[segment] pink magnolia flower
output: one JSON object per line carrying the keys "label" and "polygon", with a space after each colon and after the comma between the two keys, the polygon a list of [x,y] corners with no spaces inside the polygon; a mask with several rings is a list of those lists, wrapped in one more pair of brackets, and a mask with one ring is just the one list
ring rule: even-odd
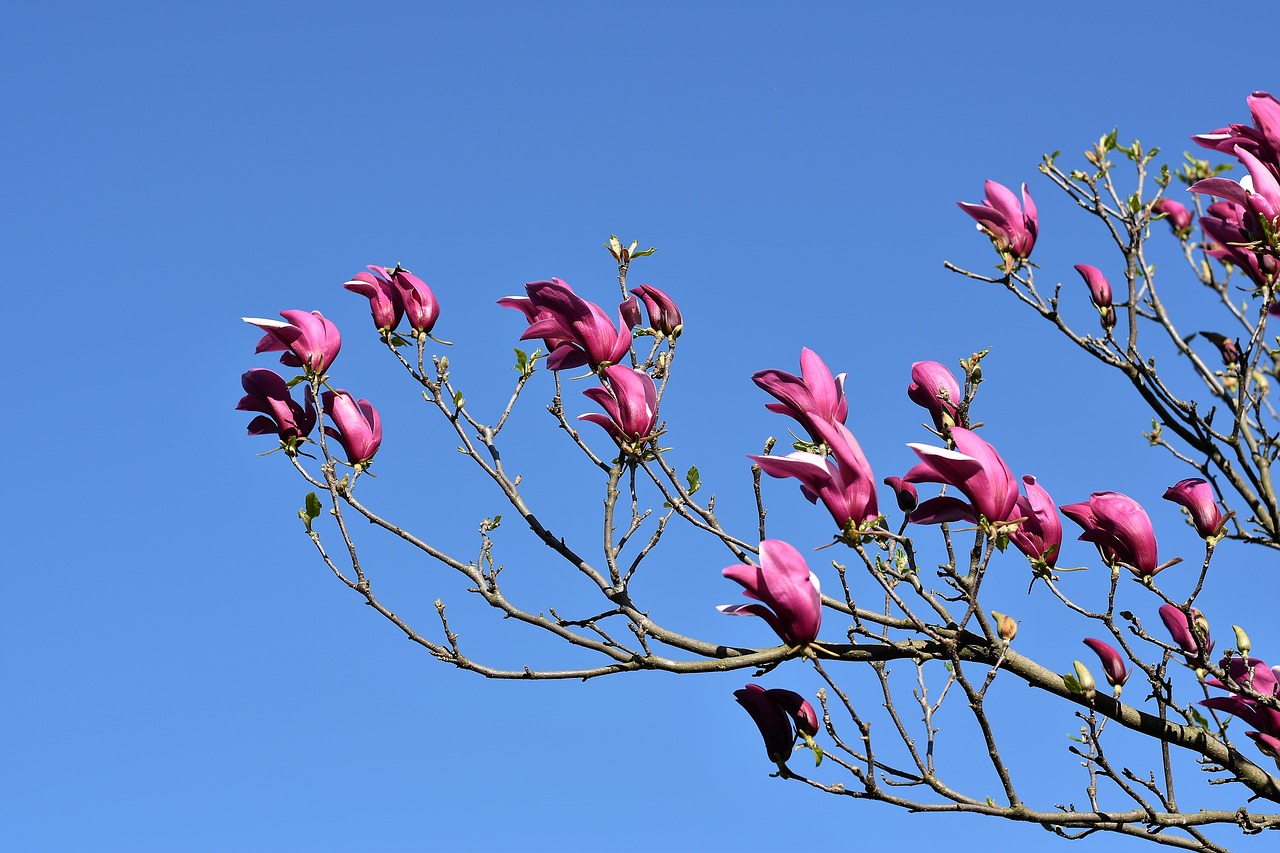
{"label": "pink magnolia flower", "polygon": [[1153,212],[1164,215],[1174,232],[1180,237],[1189,234],[1192,222],[1192,213],[1187,207],[1174,199],[1166,198],[1160,198],[1153,206]]}
{"label": "pink magnolia flower", "polygon": [[1062,526],[1054,502],[1045,489],[1039,485],[1035,477],[1031,475],[1023,475],[1022,480],[1026,495],[1017,497],[1015,513],[1025,519],[1009,535],[1010,541],[1025,555],[1034,562],[1041,561],[1052,569],[1056,564],[1062,540]]}
{"label": "pink magnolia flower", "polygon": [[379,449],[382,438],[382,431],[379,413],[366,399],[355,400],[349,392],[340,389],[336,391],[326,391],[321,397],[325,413],[332,421],[334,426],[325,425],[325,433],[341,443],[346,453],[348,461],[353,465],[367,465]]}
{"label": "pink magnolia flower", "polygon": [[280,361],[287,366],[304,369],[311,376],[323,375],[339,353],[341,342],[341,336],[336,326],[317,311],[288,310],[279,312],[286,322],[257,318],[242,318],[245,322],[258,327],[266,332],[256,346],[255,353],[284,351]]}
{"label": "pink magnolia flower", "polygon": [[391,273],[392,281],[400,293],[404,305],[405,315],[415,335],[430,335],[440,315],[440,305],[434,294],[426,283],[420,278],[412,273],[397,266]]}
{"label": "pink magnolia flower", "polygon": [[570,369],[588,364],[594,372],[602,366],[620,363],[630,348],[632,338],[630,329],[639,324],[639,309],[635,298],[631,297],[620,305],[619,323],[616,327],[600,307],[577,296],[563,280],[555,278],[550,281],[540,281],[526,284],[527,297],[504,297],[498,304],[522,311],[531,323],[520,339],[542,338],[549,351],[548,366],[553,370]]}
{"label": "pink magnolia flower", "polygon": [[975,522],[985,519],[992,524],[999,524],[1014,518],[1019,495],[1017,481],[994,448],[971,431],[960,427],[951,427],[951,435],[957,450],[952,450],[914,443],[908,445],[921,461],[902,478],[911,483],[931,482],[951,485],[968,499],[967,503],[956,497],[947,495],[925,500],[909,517],[913,523],[924,524],[939,523],[964,519]]}
{"label": "pink magnolia flower", "polygon": [[793,691],[778,688],[766,690],[757,684],[749,684],[733,693],[737,702],[746,709],[761,732],[769,759],[777,763],[783,763],[790,757],[797,732],[810,737],[816,735],[818,728],[817,716],[812,707],[803,697]]}
{"label": "pink magnolia flower", "polygon": [[913,363],[911,373],[912,380],[907,389],[908,398],[929,411],[936,429],[941,432],[945,427],[959,423],[958,407],[962,400],[962,392],[956,379],[949,369],[936,361],[922,361]]}
{"label": "pink magnolia flower", "polygon": [[296,447],[302,439],[310,434],[316,424],[316,412],[310,396],[304,393],[305,409],[293,399],[286,381],[272,370],[255,367],[242,375],[242,385],[246,393],[236,406],[237,410],[258,412],[263,413],[252,420],[248,427],[248,435],[276,434],[283,445],[291,449]]}
{"label": "pink magnolia flower", "polygon": [[678,337],[684,328],[680,311],[673,300],[663,291],[651,285],[644,284],[631,290],[644,304],[649,318],[649,326],[661,335],[671,337]]}
{"label": "pink magnolia flower", "polygon": [[1280,272],[1280,261],[1272,254],[1254,250],[1257,226],[1246,224],[1247,212],[1244,207],[1222,200],[1209,205],[1206,216],[1200,219],[1201,227],[1211,244],[1206,253],[1218,260],[1239,267],[1259,288],[1273,281]]}
{"label": "pink magnolia flower", "polygon": [[1214,644],[1209,637],[1209,624],[1199,610],[1192,608],[1194,623],[1181,608],[1171,604],[1164,604],[1159,609],[1159,615],[1174,642],[1188,655],[1199,656],[1199,645],[1196,638],[1197,632],[1205,639],[1206,654],[1211,654]]}
{"label": "pink magnolia flower", "polygon": [[802,493],[812,504],[820,499],[842,532],[849,532],[867,521],[879,517],[874,475],[857,441],[843,424],[818,421],[814,423],[818,431],[817,438],[831,448],[835,460],[809,452],[796,452],[783,457],[749,456],[766,474],[778,478],[794,478],[799,480]]}
{"label": "pink magnolia flower", "polygon": [[999,252],[1020,260],[1028,258],[1034,246],[1038,232],[1038,212],[1024,182],[1022,186],[1022,202],[1006,187],[989,179],[985,184],[986,196],[981,204],[958,202],[959,206],[978,223],[978,228],[988,234]]}
{"label": "pink magnolia flower", "polygon": [[803,347],[800,358],[801,377],[776,369],[761,370],[752,376],[752,382],[780,401],[766,404],[767,410],[791,417],[803,425],[815,442],[821,440],[815,424],[822,422],[843,424],[848,414],[848,404],[844,392],[845,373],[834,377],[824,361],[812,350]]}
{"label": "pink magnolia flower", "polygon": [[635,442],[652,434],[657,424],[657,393],[654,381],[648,374],[625,365],[610,365],[602,370],[605,386],[586,389],[583,393],[603,407],[607,414],[593,413],[584,414],[578,419],[596,423],[607,431],[620,444]]}
{"label": "pink magnolia flower", "polygon": [[1103,667],[1104,673],[1110,685],[1115,688],[1121,688],[1128,679],[1129,673],[1123,657],[1115,648],[1100,639],[1087,638],[1082,641],[1093,650],[1099,657]]}
{"label": "pink magnolia flower", "polygon": [[1085,264],[1078,264],[1074,267],[1081,275],[1090,290],[1091,300],[1101,315],[1101,321],[1104,329],[1109,329],[1114,327],[1116,323],[1116,313],[1112,304],[1112,291],[1109,282],[1098,268]]}
{"label": "pink magnolia flower", "polygon": [[1123,564],[1140,577],[1151,577],[1161,570],[1158,562],[1156,538],[1148,515],[1138,502],[1121,493],[1109,491],[1094,492],[1087,502],[1061,506],[1062,512],[1082,527],[1084,531],[1078,538],[1095,544],[1104,560],[1109,564]]}
{"label": "pink magnolia flower", "polygon": [[727,615],[751,615],[763,618],[786,644],[797,647],[806,645],[815,640],[821,624],[822,610],[819,580],[809,569],[802,555],[791,545],[781,540],[763,540],[760,545],[759,556],[760,566],[740,564],[723,569],[723,575],[743,586],[745,595],[763,604],[720,605],[717,609]]}
{"label": "pink magnolia flower", "polygon": [[1252,242],[1260,241],[1265,245],[1280,226],[1280,178],[1248,151],[1238,146],[1234,153],[1250,173],[1238,183],[1227,178],[1213,177],[1198,181],[1189,188],[1190,192],[1217,196],[1244,212],[1239,221]]}
{"label": "pink magnolia flower", "polygon": [[1266,92],[1257,91],[1248,96],[1247,103],[1256,126],[1234,124],[1203,134],[1192,136],[1192,140],[1203,147],[1235,156],[1237,149],[1243,149],[1265,164],[1280,179],[1280,100]]}
{"label": "pink magnolia flower", "polygon": [[1212,486],[1205,479],[1189,478],[1180,481],[1167,489],[1163,497],[1183,507],[1189,512],[1196,530],[1201,537],[1206,539],[1217,534],[1222,527],[1223,515],[1217,503]]}
{"label": "pink magnolia flower", "polygon": [[1280,667],[1269,668],[1265,661],[1255,658],[1230,657],[1222,660],[1218,666],[1226,670],[1235,688],[1217,678],[1206,678],[1206,684],[1231,691],[1232,695],[1211,697],[1198,703],[1203,706],[1233,714],[1258,731],[1245,732],[1264,753],[1273,758],[1280,758],[1280,710],[1269,707],[1243,694],[1243,688],[1265,696],[1280,696]]}
{"label": "pink magnolia flower", "polygon": [[403,317],[404,306],[400,291],[390,277],[391,271],[383,267],[370,265],[367,272],[359,272],[342,286],[346,289],[369,298],[372,317],[379,332],[393,331]]}

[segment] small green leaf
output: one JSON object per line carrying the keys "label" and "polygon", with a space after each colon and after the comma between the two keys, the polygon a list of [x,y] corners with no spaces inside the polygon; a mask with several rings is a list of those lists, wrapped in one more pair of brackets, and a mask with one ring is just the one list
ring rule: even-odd
{"label": "small green leaf", "polygon": [[305,375],[298,375],[286,381],[287,387],[291,389],[295,387],[300,383],[304,382],[306,379]]}
{"label": "small green leaf", "polygon": [[397,334],[392,334],[390,337],[391,344],[395,347],[402,347],[408,345],[409,341]]}
{"label": "small green leaf", "polygon": [[490,530],[495,530],[500,526],[502,518],[502,514],[496,514],[493,518],[489,527]]}
{"label": "small green leaf", "polygon": [[1197,726],[1202,729],[1207,731],[1209,727],[1208,720],[1193,707],[1190,710],[1192,718]]}
{"label": "small green leaf", "polygon": [[307,494],[305,501],[305,510],[309,518],[313,519],[318,518],[322,511],[322,503],[314,491]]}
{"label": "small green leaf", "polygon": [[814,743],[813,749],[815,760],[815,767],[820,766],[824,756],[824,750],[819,746]]}
{"label": "small green leaf", "polygon": [[453,401],[456,407],[461,408],[465,401],[462,392],[459,390],[454,393],[453,397]]}
{"label": "small green leaf", "polygon": [[650,247],[650,248],[636,252],[632,252],[631,257],[632,259],[640,257],[652,256],[656,251],[656,247]]}
{"label": "small green leaf", "polygon": [[528,354],[516,347],[514,350],[517,359],[515,369],[522,375],[526,373],[528,366]]}
{"label": "small green leaf", "polygon": [[1074,674],[1064,674],[1062,676],[1064,684],[1070,693],[1077,694],[1082,694],[1084,691]]}
{"label": "small green leaf", "polygon": [[694,494],[701,488],[700,473],[696,466],[691,466],[687,473],[686,478],[688,486],[688,490],[689,494]]}

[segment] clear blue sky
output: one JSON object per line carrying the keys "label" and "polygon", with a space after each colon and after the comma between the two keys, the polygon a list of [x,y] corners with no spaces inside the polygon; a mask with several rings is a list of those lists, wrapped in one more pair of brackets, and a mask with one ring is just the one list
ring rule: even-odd
{"label": "clear blue sky", "polygon": [[[48,3],[15,4],[2,15],[5,321],[0,347],[7,368],[0,705],[0,841],[13,850],[912,850],[943,841],[955,852],[1048,841],[1042,830],[975,819],[919,816],[819,795],[772,778],[754,727],[730,698],[747,674],[687,679],[649,673],[582,684],[493,684],[439,665],[341,587],[315,559],[293,516],[306,490],[234,410],[242,371],[273,362],[251,354],[257,335],[237,318],[318,307],[346,332],[339,383],[378,404],[388,425],[374,492],[406,522],[469,555],[479,518],[502,511],[496,497],[460,475],[458,454],[376,349],[364,302],[338,285],[368,263],[404,263],[436,288],[459,382],[482,407],[504,396],[520,321],[492,303],[530,280],[560,275],[591,299],[613,300],[609,258],[599,244],[612,232],[660,249],[632,271],[679,300],[689,326],[666,412],[680,461],[698,463],[731,523],[752,530],[746,456],[782,427],[748,377],[762,367],[794,369],[803,344],[851,375],[853,427],[880,477],[906,471],[921,416],[903,394],[912,360],[954,360],[991,344],[980,413],[1013,468],[1035,473],[1061,504],[1109,487],[1143,499],[1162,530],[1162,557],[1197,548],[1160,492],[1183,473],[1138,436],[1147,423],[1116,379],[1083,362],[999,294],[946,274],[942,260],[989,268],[995,257],[954,202],[980,200],[984,179],[1031,184],[1043,217],[1037,261],[1088,312],[1072,263],[1115,264],[1102,242],[1034,169],[1042,151],[1078,152],[1114,125],[1178,157],[1190,134],[1246,119],[1245,95],[1280,84],[1274,65],[1247,52],[1249,21],[1188,2],[1149,7],[1012,3],[822,4]],[[466,643],[496,663],[552,665],[564,652],[470,604],[458,580],[394,547],[370,543],[387,600],[428,628],[437,596],[448,601]],[[728,554],[685,536],[654,561],[650,607],[690,633],[736,645],[774,642],[751,620],[722,620],[712,608],[740,594],[719,576]],[[1083,778],[1066,753],[1070,714],[1045,717],[1011,689],[1005,725],[1040,805],[1082,798]],[[572,457],[533,397],[514,453],[530,471],[558,476],[553,517],[594,537],[601,484],[558,467]],[[1248,624],[1260,652],[1280,639],[1252,585],[1275,582],[1275,557],[1224,546],[1216,571],[1217,625]],[[1042,660],[1064,671],[1083,653],[1078,625],[1057,618],[1043,596],[1025,597],[1025,564],[1010,555],[1007,603]],[[558,604],[564,572],[504,525],[508,572],[535,610]],[[767,483],[775,534],[812,547],[829,534],[788,483]],[[796,662],[766,680],[812,694],[815,680]],[[1195,49],[1210,27],[1230,34],[1242,51]],[[957,723],[955,757],[970,761],[976,745]],[[1097,561],[1073,543],[1066,562]],[[1090,849],[1135,849],[1112,839]]]}

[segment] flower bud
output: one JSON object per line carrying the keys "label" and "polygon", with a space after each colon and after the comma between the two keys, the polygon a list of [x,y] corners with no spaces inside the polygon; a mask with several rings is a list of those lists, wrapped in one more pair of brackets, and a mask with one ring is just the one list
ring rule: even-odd
{"label": "flower bud", "polygon": [[1091,673],[1085,665],[1076,659],[1073,663],[1076,679],[1080,687],[1083,694],[1088,702],[1092,703],[1096,696],[1096,683]]}
{"label": "flower bud", "polygon": [[1010,643],[1016,636],[1018,628],[1018,622],[1009,616],[992,610],[992,615],[997,624],[997,633],[1004,642],[1006,644]]}
{"label": "flower bud", "polygon": [[1242,627],[1236,625],[1232,625],[1236,640],[1236,646],[1241,655],[1245,657],[1249,656],[1251,649],[1251,642],[1247,634]]}

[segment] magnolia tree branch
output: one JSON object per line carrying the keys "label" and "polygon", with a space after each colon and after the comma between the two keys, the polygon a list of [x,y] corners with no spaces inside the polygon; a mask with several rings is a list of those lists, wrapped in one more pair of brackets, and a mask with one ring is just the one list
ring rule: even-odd
{"label": "magnolia tree branch", "polygon": [[[1098,491],[1085,502],[1058,507],[1033,476],[1018,481],[972,417],[986,350],[960,360],[962,379],[935,362],[916,363],[907,395],[929,413],[928,442],[909,445],[921,461],[903,476],[884,478],[898,507],[885,511],[862,448],[847,427],[844,382],[811,350],[802,351],[800,376],[773,369],[752,376],[799,438],[785,455],[770,437],[750,462],[756,528],[747,534],[723,523],[695,465],[682,476],[663,443],[685,437],[663,401],[683,366],[674,360],[684,321],[672,297],[650,285],[627,290],[630,265],[651,252],[609,238],[623,301],[615,319],[557,279],[527,284],[526,295],[498,300],[529,323],[521,339],[541,342],[531,353],[516,348],[516,381],[499,412],[486,418],[467,402],[433,336],[441,309],[427,283],[403,268],[371,267],[344,285],[368,299],[378,338],[425,403],[422,416],[444,422],[459,451],[541,547],[511,554],[494,539],[502,514],[478,519],[475,549],[465,557],[401,523],[368,473],[382,440],[380,415],[370,403],[328,383],[342,338],[320,312],[282,311],[285,321],[249,319],[265,333],[257,347],[302,373],[291,380],[259,367],[243,375],[251,435],[271,434],[310,491],[298,516],[323,565],[373,610],[440,661],[493,679],[584,679],[644,670],[683,674],[750,670],[754,680],[734,695],[756,721],[779,777],[842,796],[878,801],[916,812],[964,812],[1039,824],[1064,839],[1112,832],[1184,849],[1224,850],[1212,826],[1251,834],[1280,827],[1280,781],[1262,765],[1280,757],[1280,671],[1251,656],[1250,638],[1237,626],[1234,646],[1215,656],[1207,621],[1196,605],[1223,540],[1280,549],[1280,512],[1270,468],[1280,449],[1271,379],[1280,379],[1280,341],[1266,326],[1276,314],[1276,271],[1280,264],[1280,130],[1280,102],[1258,92],[1249,100],[1258,128],[1236,125],[1196,139],[1211,148],[1231,138],[1253,181],[1237,186],[1194,157],[1179,177],[1192,185],[1204,235],[1197,241],[1190,211],[1165,195],[1172,175],[1162,167],[1146,193],[1156,152],[1106,136],[1084,154],[1090,169],[1066,171],[1047,156],[1040,171],[1112,238],[1124,277],[1118,295],[1097,266],[1078,264],[1102,333],[1080,333],[1067,318],[1078,298],[1058,284],[1050,297],[1038,290],[1030,254],[1040,230],[1032,198],[988,181],[984,203],[960,205],[989,237],[1001,260],[995,277],[945,265],[970,279],[1000,286],[1096,360],[1122,373],[1155,416],[1149,438],[1201,475],[1171,486],[1164,496],[1182,506],[1205,546],[1191,594],[1179,601],[1162,592],[1156,575],[1180,560],[1157,564],[1155,531],[1144,507],[1128,496]],[[778,646],[741,647],[671,629],[658,620],[662,601],[640,601],[631,582],[675,527],[719,541],[735,562],[722,574],[744,588],[748,602],[719,607],[725,614],[755,616],[777,636]],[[442,595],[423,626],[380,599],[367,537],[399,539],[497,613],[564,645],[545,660],[485,661],[472,656]],[[567,437],[562,470],[575,458],[601,493],[597,520],[563,530],[509,471],[503,449],[512,414],[543,387],[555,431]],[[1064,673],[1019,651],[1015,618],[985,608],[984,580],[1014,550],[1048,591],[1035,600],[1107,639],[1084,639],[1100,663],[1110,695],[1081,660]],[[1080,728],[1065,754],[1082,768],[1078,788],[1048,804],[1030,804],[1024,778],[1040,768],[1006,747],[1000,713],[1017,683],[1034,690],[1031,700],[1072,706]],[[766,535],[767,479],[790,479],[835,522],[826,595],[800,550]],[[1167,218],[1192,277],[1214,294],[1233,339],[1217,331],[1179,327],[1176,310],[1161,298],[1149,253],[1152,225]],[[1109,574],[1092,603],[1063,588],[1056,565],[1064,532],[1059,511],[1080,527]],[[988,756],[987,781],[958,783],[938,716],[951,701]],[[785,688],[760,686],[785,667],[809,666],[820,681],[821,722],[807,699]],[[1181,772],[1189,755],[1210,784],[1227,786],[1242,798],[1236,810],[1195,808],[1205,782]],[[563,370],[581,371],[593,405],[585,432],[568,415]],[[1161,618],[1163,633],[1120,605],[1125,576]],[[1114,730],[1139,735],[1151,749],[1117,757]],[[1133,190],[1126,193],[1109,158],[1118,151],[1134,163]],[[536,566],[546,578],[532,594],[504,581]],[[1142,330],[1180,357],[1158,371]],[[820,766],[804,776],[791,767],[798,742]],[[871,674],[874,690],[849,690],[841,680],[862,670]],[[846,642],[819,637],[824,618],[843,627]],[[1218,349],[1220,371],[1194,343],[1197,337]],[[1226,726],[1237,717],[1249,741],[1232,742]],[[891,669],[906,665],[915,676],[908,686]],[[916,487],[931,484],[942,492],[922,501]],[[1242,307],[1234,299],[1238,281],[1247,281]]]}

